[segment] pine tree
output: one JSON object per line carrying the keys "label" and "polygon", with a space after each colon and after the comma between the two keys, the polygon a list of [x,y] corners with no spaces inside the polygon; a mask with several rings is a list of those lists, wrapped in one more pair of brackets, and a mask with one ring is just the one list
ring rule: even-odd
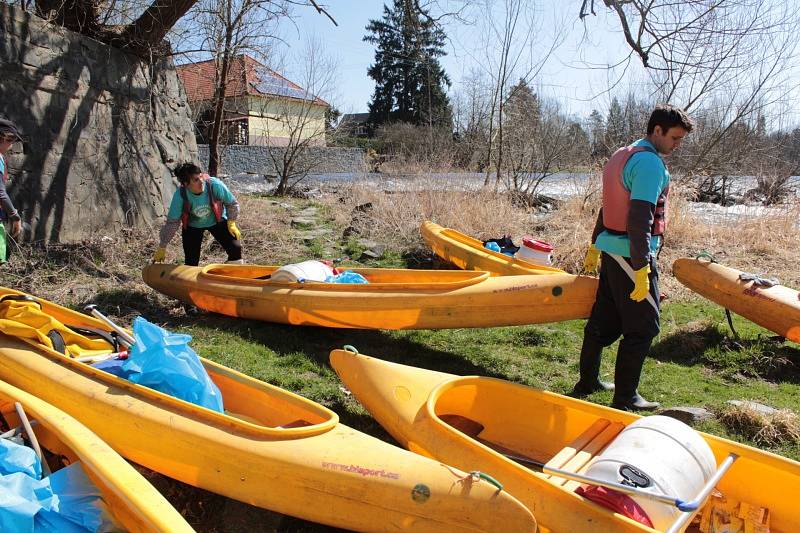
{"label": "pine tree", "polygon": [[370,115],[369,121],[375,125],[391,122],[401,122],[438,127],[452,127],[452,113],[446,90],[451,84],[437,58],[444,56],[445,33],[432,22],[426,12],[418,10],[411,0],[394,0],[393,7],[384,6],[383,19],[371,20],[366,29],[369,33],[363,40],[376,45],[375,60],[367,72],[376,85],[369,107]]}
{"label": "pine tree", "polygon": [[623,110],[617,98],[613,97],[609,109],[608,115],[606,121],[604,145],[612,152],[624,144],[626,139],[626,127],[625,118],[623,114]]}

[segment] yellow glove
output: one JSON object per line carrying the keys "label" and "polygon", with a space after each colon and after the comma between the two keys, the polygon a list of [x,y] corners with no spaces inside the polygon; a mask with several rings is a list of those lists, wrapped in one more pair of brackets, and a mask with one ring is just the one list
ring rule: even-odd
{"label": "yellow glove", "polygon": [[160,247],[158,247],[153,257],[153,262],[155,263],[159,263],[164,262],[166,253],[166,248]]}
{"label": "yellow glove", "polygon": [[227,222],[227,226],[228,230],[233,237],[237,240],[241,240],[241,233],[237,226],[236,225],[235,221],[229,220]]}
{"label": "yellow glove", "polygon": [[648,275],[649,275],[651,271],[649,265],[646,266],[634,272],[635,276],[635,284],[634,289],[630,295],[631,299],[637,302],[640,302],[646,298],[650,289],[650,283]]}
{"label": "yellow glove", "polygon": [[583,271],[590,273],[597,273],[599,265],[601,252],[594,244],[591,244],[588,249],[585,258],[583,267]]}

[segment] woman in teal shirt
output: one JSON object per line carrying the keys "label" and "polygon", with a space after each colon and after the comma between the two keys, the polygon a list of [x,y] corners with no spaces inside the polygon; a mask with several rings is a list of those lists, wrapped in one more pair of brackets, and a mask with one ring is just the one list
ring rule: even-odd
{"label": "woman in teal shirt", "polygon": [[223,182],[202,172],[201,168],[191,163],[185,163],[178,166],[173,172],[181,185],[173,195],[165,224],[160,233],[160,242],[153,259],[154,262],[163,262],[166,254],[166,247],[180,227],[186,265],[198,266],[200,257],[200,252],[205,231],[209,231],[228,254],[228,262],[242,262],[241,234],[235,222],[239,212],[239,203]]}

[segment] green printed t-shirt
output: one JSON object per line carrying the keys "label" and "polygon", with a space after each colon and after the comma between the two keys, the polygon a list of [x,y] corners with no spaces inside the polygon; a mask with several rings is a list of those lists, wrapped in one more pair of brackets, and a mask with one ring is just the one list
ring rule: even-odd
{"label": "green printed t-shirt", "polygon": [[[669,185],[670,175],[666,166],[660,156],[650,151],[642,151],[631,156],[623,170],[623,184],[630,193],[630,200],[642,200],[656,205],[660,194]],[[616,235],[604,230],[598,236],[595,244],[598,249],[607,253],[630,257],[630,242],[627,235]],[[661,240],[661,236],[651,236],[650,244],[651,252],[655,253],[658,249]],[[641,139],[632,144],[635,146],[646,146],[655,150],[654,145],[645,139]]]}
{"label": "green printed t-shirt", "polygon": [[[212,177],[204,183],[203,191],[199,194],[194,194],[186,187],[187,198],[190,204],[190,209],[188,225],[195,228],[206,228],[214,226],[217,222],[210,204],[208,194],[208,186],[213,187],[213,192],[216,199],[220,200],[223,204],[222,215],[224,219],[227,215],[224,204],[231,204],[235,202],[235,198],[226,185],[216,178]],[[183,198],[179,187],[174,194],[169,209],[167,218],[173,220],[180,219],[183,212]]]}

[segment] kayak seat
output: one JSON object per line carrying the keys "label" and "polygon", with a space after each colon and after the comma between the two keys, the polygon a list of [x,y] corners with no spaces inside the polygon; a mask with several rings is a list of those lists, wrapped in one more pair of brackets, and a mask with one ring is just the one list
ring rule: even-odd
{"label": "kayak seat", "polygon": [[[546,463],[546,467],[554,468],[576,473],[584,473],[594,461],[597,454],[607,447],[622,430],[626,426],[619,422],[611,422],[606,419],[600,418],[554,456]],[[547,475],[549,481],[570,491],[574,491],[582,483],[563,479],[557,476]]]}

